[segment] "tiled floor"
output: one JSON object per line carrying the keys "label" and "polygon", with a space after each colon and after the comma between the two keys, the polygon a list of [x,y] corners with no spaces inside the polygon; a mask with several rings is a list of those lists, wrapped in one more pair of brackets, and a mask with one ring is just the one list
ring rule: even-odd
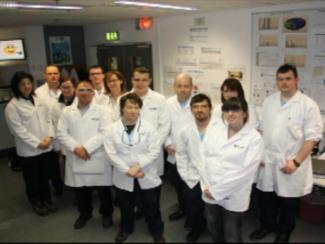
{"label": "tiled floor", "polygon": [[[73,204],[74,193],[66,187],[63,197],[59,199],[54,200],[59,207],[59,211],[45,217],[39,217],[33,213],[25,197],[23,180],[20,172],[14,172],[9,169],[7,165],[6,159],[0,159],[0,242],[113,242],[118,229],[119,210],[116,208],[114,214],[114,226],[108,229],[103,229],[101,225],[101,221],[96,202],[94,210],[93,217],[88,223],[86,227],[80,230],[73,230],[73,224],[78,215],[76,208]],[[184,220],[173,222],[168,221],[168,216],[176,207],[176,200],[174,191],[167,181],[163,186],[162,190],[161,205],[162,213],[165,224],[165,236],[167,242],[184,242],[185,238],[186,232],[183,226]],[[325,242],[325,223],[317,224],[312,224],[298,219],[297,227],[292,236],[292,242]],[[136,228],[134,233],[129,238],[126,242],[141,242],[150,243],[152,240],[147,231],[145,220],[136,221]],[[248,235],[257,226],[257,211],[254,203],[252,209],[247,213],[243,227],[244,241],[248,242]],[[208,233],[204,233],[199,240],[199,242],[212,242]],[[264,242],[273,242],[275,236],[269,236],[262,241]]]}

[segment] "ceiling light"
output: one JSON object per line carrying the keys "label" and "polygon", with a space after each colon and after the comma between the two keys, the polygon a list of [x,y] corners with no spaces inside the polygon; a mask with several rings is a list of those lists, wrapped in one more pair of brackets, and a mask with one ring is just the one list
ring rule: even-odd
{"label": "ceiling light", "polygon": [[33,4],[21,3],[11,2],[7,1],[9,2],[0,2],[0,8],[15,8],[34,9],[38,9],[57,10],[80,10],[84,8],[81,6],[66,5],[52,4]]}
{"label": "ceiling light", "polygon": [[164,4],[152,3],[144,2],[132,1],[120,0],[116,0],[115,2],[116,4],[125,5],[139,6],[144,7],[161,8],[167,9],[182,10],[193,11],[197,10],[196,8],[183,6],[170,5]]}

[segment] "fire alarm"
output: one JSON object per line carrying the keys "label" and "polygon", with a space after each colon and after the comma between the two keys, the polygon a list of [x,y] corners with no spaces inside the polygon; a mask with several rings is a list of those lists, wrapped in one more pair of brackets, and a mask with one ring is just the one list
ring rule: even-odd
{"label": "fire alarm", "polygon": [[147,30],[151,28],[153,24],[153,21],[151,17],[141,17],[136,20],[136,29],[141,30]]}

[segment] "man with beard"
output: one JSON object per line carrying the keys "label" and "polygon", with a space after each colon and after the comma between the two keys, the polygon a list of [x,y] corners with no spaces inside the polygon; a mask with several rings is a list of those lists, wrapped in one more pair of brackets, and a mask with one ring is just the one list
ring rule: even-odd
{"label": "man with beard", "polygon": [[181,131],[179,139],[176,144],[177,149],[176,154],[177,170],[185,184],[182,191],[185,202],[185,210],[190,228],[190,232],[187,234],[186,239],[188,243],[196,242],[205,228],[204,209],[204,203],[201,197],[202,193],[200,185],[200,166],[201,160],[199,150],[200,145],[203,141],[211,119],[212,106],[210,98],[204,94],[198,94],[192,97],[190,104],[191,111],[195,119],[186,127]]}

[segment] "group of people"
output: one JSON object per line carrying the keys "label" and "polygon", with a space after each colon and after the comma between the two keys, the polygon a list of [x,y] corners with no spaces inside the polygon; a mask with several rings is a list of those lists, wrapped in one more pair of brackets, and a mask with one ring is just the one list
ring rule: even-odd
{"label": "group of people", "polygon": [[[244,214],[249,209],[252,186],[256,183],[260,209],[260,227],[249,236],[252,241],[260,240],[272,232],[276,234],[275,242],[288,242],[294,227],[299,198],[311,192],[313,183],[312,179],[311,152],[316,143],[321,140],[323,129],[319,108],[313,100],[299,91],[297,70],[293,65],[284,64],[275,72],[278,92],[265,99],[259,119],[253,105],[247,103],[242,85],[237,79],[227,78],[221,86],[221,103],[213,107],[210,97],[201,93],[193,93],[193,80],[188,74],[182,73],[175,76],[174,87],[175,95],[167,99],[162,95],[150,89],[151,73],[144,67],[135,68],[131,79],[133,90],[124,92],[125,80],[119,71],[111,71],[105,74],[103,68],[97,65],[89,68],[89,80],[82,80],[77,84],[73,78],[60,79],[59,68],[51,64],[45,68],[44,75],[46,82],[34,92],[32,75],[24,72],[15,73],[10,84],[14,95],[5,110],[8,126],[15,139],[17,154],[21,157],[27,196],[35,213],[43,216],[58,210],[51,197],[49,181],[62,192],[62,181],[60,177],[59,158],[65,157],[65,185],[75,188],[77,208],[80,214],[74,224],[75,229],[83,228],[92,215],[92,190],[98,190],[103,228],[113,226],[113,188],[120,208],[120,229],[115,238],[115,242],[124,242],[134,231],[136,212],[142,212],[148,225],[148,229],[155,243],[165,243],[163,222],[160,209],[161,178],[165,168],[177,195],[178,209],[169,216],[170,222],[186,217],[185,225],[189,230],[186,236],[186,242],[196,242],[207,227],[214,242],[242,242],[242,225]],[[168,162],[165,166],[164,151]]]}

